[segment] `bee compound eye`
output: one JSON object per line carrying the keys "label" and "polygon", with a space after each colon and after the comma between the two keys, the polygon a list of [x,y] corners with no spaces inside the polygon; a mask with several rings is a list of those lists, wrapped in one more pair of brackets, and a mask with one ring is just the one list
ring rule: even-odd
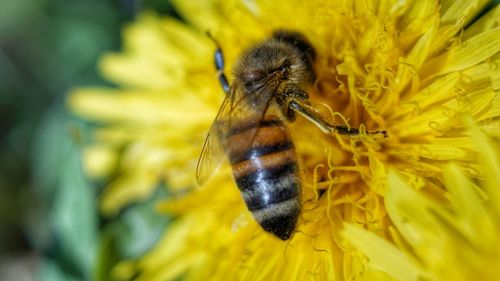
{"label": "bee compound eye", "polygon": [[288,67],[284,65],[283,64],[280,68],[280,72],[283,74],[287,72],[288,71]]}
{"label": "bee compound eye", "polygon": [[254,71],[250,71],[244,74],[244,80],[248,82],[246,83],[252,83],[262,78],[262,72],[257,70],[252,70]]}
{"label": "bee compound eye", "polygon": [[289,60],[285,60],[281,65],[279,68],[279,71],[282,73],[287,73],[285,72],[289,71],[291,65]]}

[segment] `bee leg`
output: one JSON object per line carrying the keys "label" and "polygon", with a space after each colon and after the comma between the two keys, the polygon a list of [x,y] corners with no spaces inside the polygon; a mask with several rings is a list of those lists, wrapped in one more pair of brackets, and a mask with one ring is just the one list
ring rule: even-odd
{"label": "bee leg", "polygon": [[207,32],[207,36],[214,42],[216,46],[216,50],[214,54],[214,59],[215,65],[217,72],[217,77],[225,93],[228,94],[230,89],[230,85],[229,84],[226,76],[224,72],[224,65],[225,67],[223,53],[221,48],[217,41],[213,38],[209,32]]}
{"label": "bee leg", "polygon": [[[288,103],[288,107],[301,115],[314,124],[325,133],[330,135],[337,134],[355,136],[360,134],[360,130],[357,128],[352,128],[345,126],[335,125],[331,124],[324,119],[314,108],[307,104],[298,100],[292,100]],[[383,130],[379,131],[366,131],[365,133],[368,135],[383,135],[386,139],[388,136],[387,131]]]}
{"label": "bee leg", "polygon": [[288,107],[286,111],[286,114],[285,114],[288,120],[288,121],[292,122],[295,121],[296,115],[294,110],[289,107]]}
{"label": "bee leg", "polygon": [[289,122],[294,122],[296,117],[295,110],[289,107],[288,104],[287,99],[285,98],[276,98],[276,101],[282,113],[286,118]]}
{"label": "bee leg", "polygon": [[309,95],[304,91],[297,87],[291,86],[293,87],[288,87],[284,92],[284,98],[287,102],[287,105],[290,101],[294,100],[298,100],[304,103],[308,104]]}
{"label": "bee leg", "polygon": [[286,117],[288,121],[292,122],[295,121],[296,116],[295,112],[296,110],[294,108],[290,107],[290,101],[296,100],[298,102],[300,101],[301,103],[308,104],[308,99],[309,97],[307,93],[299,88],[295,87],[291,87],[284,91],[284,94],[282,98],[277,99],[278,104],[280,107],[283,113]]}

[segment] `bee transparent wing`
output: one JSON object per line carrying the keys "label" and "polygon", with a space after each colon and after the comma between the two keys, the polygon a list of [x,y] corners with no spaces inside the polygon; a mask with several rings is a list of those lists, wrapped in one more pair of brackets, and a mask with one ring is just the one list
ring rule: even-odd
{"label": "bee transparent wing", "polygon": [[237,147],[244,148],[250,146],[255,135],[258,129],[258,124],[265,114],[272,96],[272,92],[268,90],[260,91],[244,94],[237,86],[233,86],[225,99],[207,136],[197,165],[196,176],[198,184],[201,185],[213,175],[218,169],[222,163],[226,154],[222,141],[229,135],[233,134],[235,130],[241,129],[242,126],[251,128],[245,130],[243,137],[238,138],[237,143],[231,143],[231,147]]}
{"label": "bee transparent wing", "polygon": [[225,154],[221,142],[221,138],[225,130],[228,130],[224,127],[226,124],[225,119],[229,116],[231,107],[231,97],[229,94],[224,100],[222,105],[218,112],[216,117],[208,133],[203,146],[200,157],[199,157],[196,170],[196,175],[197,183],[201,186],[218,170],[224,159]]}

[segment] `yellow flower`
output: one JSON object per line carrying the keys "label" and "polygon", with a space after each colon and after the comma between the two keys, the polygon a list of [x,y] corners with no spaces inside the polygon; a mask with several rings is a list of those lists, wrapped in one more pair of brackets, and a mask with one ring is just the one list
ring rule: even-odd
{"label": "yellow flower", "polygon": [[395,173],[389,173],[389,189],[385,197],[389,216],[401,235],[393,245],[357,226],[347,225],[344,233],[347,240],[351,240],[354,246],[365,254],[370,259],[366,275],[371,276],[370,280],[388,280],[387,276],[381,275],[381,271],[397,280],[497,280],[500,272],[500,254],[498,250],[500,246],[500,181],[497,177],[500,173],[500,161],[498,148],[469,120],[470,133],[474,144],[478,151],[478,163],[485,178],[484,182],[477,183],[468,179],[456,164],[448,164],[443,173],[447,200],[445,204],[435,200],[430,200],[410,187]]}
{"label": "yellow flower", "polygon": [[[187,23],[146,13],[124,31],[124,52],[106,55],[101,62],[102,75],[119,85],[118,89],[82,89],[75,91],[69,100],[70,107],[79,115],[105,124],[93,134],[95,142],[84,151],[85,165],[90,176],[116,175],[101,198],[102,213],[112,216],[129,203],[147,198],[159,184],[164,182],[175,195],[158,205],[158,211],[178,216],[155,248],[137,263],[140,280],[173,280],[182,276],[189,280],[221,279],[226,280],[353,280],[391,275],[397,280],[409,279],[388,271],[367,273],[368,258],[383,258],[386,248],[391,259],[413,251],[400,238],[409,239],[403,219],[383,201],[394,194],[395,178],[386,174],[394,169],[415,193],[446,206],[452,201],[444,186],[450,178],[447,163],[453,160],[467,176],[480,180],[484,171],[476,164],[474,142],[461,119],[465,112],[491,137],[500,138],[500,26],[500,7],[496,7],[475,20],[489,1],[382,1],[318,0],[306,2],[296,1],[172,1]],[[196,188],[195,167],[206,134],[224,97],[223,91],[217,81],[212,59],[215,47],[204,33],[209,30],[222,46],[228,67],[232,65],[244,49],[265,38],[278,28],[301,31],[310,40],[318,55],[314,67],[318,77],[309,94],[312,104],[333,122],[371,130],[386,129],[390,138],[382,140],[364,136],[353,138],[326,135],[308,121],[300,118],[290,125],[300,158],[303,181],[303,209],[293,238],[284,242],[264,232],[252,218],[243,202],[227,165],[204,186]],[[342,234],[345,223],[350,223],[346,231],[357,232],[352,224],[362,227],[380,239],[378,256],[353,242],[361,251],[355,251]],[[400,267],[401,274],[412,274],[413,270]],[[412,205],[417,213],[422,206]],[[431,252],[421,258],[433,258]],[[394,244],[404,253],[396,252]]]}

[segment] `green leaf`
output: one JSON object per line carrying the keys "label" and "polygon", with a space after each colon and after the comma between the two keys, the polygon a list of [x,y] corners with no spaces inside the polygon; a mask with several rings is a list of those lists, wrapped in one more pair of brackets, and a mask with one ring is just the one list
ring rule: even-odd
{"label": "green leaf", "polygon": [[115,218],[103,227],[99,257],[95,280],[103,281],[112,279],[111,272],[115,265],[121,261],[126,260],[137,260],[153,247],[160,238],[164,231],[170,219],[156,212],[154,207],[159,199],[165,198],[166,193],[164,188],[157,188],[157,192],[147,201],[132,205],[123,210],[117,218]]}
{"label": "green leaf", "polygon": [[95,188],[86,181],[81,167],[80,148],[76,138],[71,134],[71,130],[75,127],[76,121],[70,118],[62,109],[63,105],[59,104],[54,110],[50,112],[42,123],[37,139],[35,164],[36,178],[39,182],[38,192],[42,200],[46,200],[50,205],[47,214],[48,218],[42,218],[32,226],[33,237],[46,230],[45,236],[49,236],[48,241],[41,241],[37,246],[49,252],[65,271],[84,279],[89,279],[95,267],[96,251],[98,245],[97,226],[98,210],[97,212]]}
{"label": "green leaf", "polygon": [[49,259],[44,259],[41,264],[38,271],[36,280],[41,281],[83,281],[83,279],[75,278],[77,277],[72,276],[63,270],[59,264]]}

